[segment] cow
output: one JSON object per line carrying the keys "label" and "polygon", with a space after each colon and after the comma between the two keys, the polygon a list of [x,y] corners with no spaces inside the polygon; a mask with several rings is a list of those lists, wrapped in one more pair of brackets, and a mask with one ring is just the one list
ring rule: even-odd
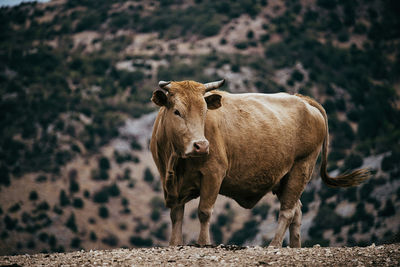
{"label": "cow", "polygon": [[289,227],[290,239],[290,247],[301,247],[300,228],[302,215],[300,197],[310,179],[322,146],[321,166],[320,171],[322,180],[330,187],[346,187],[358,185],[369,177],[369,170],[361,169],[333,178],[327,174],[327,165],[328,143],[329,138],[327,116],[323,107],[311,98],[299,94],[293,95],[285,93],[268,94],[254,93],[232,94],[227,92],[216,90],[223,85],[225,80],[203,84],[193,81],[168,82],[160,81],[159,88],[153,92],[151,100],[160,108],[154,124],[150,145],[150,149],[161,178],[166,206],[170,209],[172,229],[169,245],[183,245],[182,228],[185,203],[199,196],[198,216],[200,223],[200,231],[197,243],[202,246],[210,244],[209,225],[213,207],[219,194],[232,198],[243,208],[252,209],[263,196],[272,191],[280,200],[280,208],[277,228],[270,246],[281,247],[285,232]]}

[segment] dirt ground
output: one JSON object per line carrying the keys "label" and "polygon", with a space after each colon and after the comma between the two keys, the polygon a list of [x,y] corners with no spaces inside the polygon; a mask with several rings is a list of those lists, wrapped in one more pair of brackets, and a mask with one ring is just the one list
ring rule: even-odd
{"label": "dirt ground", "polygon": [[80,251],[65,253],[7,256],[0,256],[0,266],[400,266],[400,244],[378,246],[372,245],[368,247],[321,247],[317,245],[312,248],[282,248],[278,249],[274,248],[225,246],[208,247],[202,248],[192,246],[160,247],[137,249],[125,249]]}

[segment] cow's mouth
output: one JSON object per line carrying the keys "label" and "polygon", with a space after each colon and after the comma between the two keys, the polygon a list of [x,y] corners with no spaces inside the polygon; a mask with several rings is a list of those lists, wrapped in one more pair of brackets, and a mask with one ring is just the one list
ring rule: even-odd
{"label": "cow's mouth", "polygon": [[207,156],[210,153],[207,151],[205,152],[193,152],[187,153],[182,155],[182,158],[198,158]]}

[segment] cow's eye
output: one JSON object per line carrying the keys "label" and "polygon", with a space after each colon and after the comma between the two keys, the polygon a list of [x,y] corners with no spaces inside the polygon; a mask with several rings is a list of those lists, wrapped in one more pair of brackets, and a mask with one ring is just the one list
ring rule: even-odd
{"label": "cow's eye", "polygon": [[174,114],[181,117],[181,115],[179,111],[177,109],[176,111],[175,109]]}

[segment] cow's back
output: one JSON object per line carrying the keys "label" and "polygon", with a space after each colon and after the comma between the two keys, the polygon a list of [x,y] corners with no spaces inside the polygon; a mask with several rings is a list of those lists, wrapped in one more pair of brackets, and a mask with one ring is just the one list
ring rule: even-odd
{"label": "cow's back", "polygon": [[218,127],[213,126],[223,137],[223,143],[213,143],[213,137],[207,137],[212,144],[225,151],[228,167],[221,189],[220,193],[236,199],[243,207],[251,207],[289,171],[296,160],[320,149],[326,130],[324,119],[320,112],[299,97],[284,93],[274,94],[231,94],[223,92],[219,92],[222,96],[222,107],[214,111],[209,111],[209,119],[206,128],[218,122]]}

